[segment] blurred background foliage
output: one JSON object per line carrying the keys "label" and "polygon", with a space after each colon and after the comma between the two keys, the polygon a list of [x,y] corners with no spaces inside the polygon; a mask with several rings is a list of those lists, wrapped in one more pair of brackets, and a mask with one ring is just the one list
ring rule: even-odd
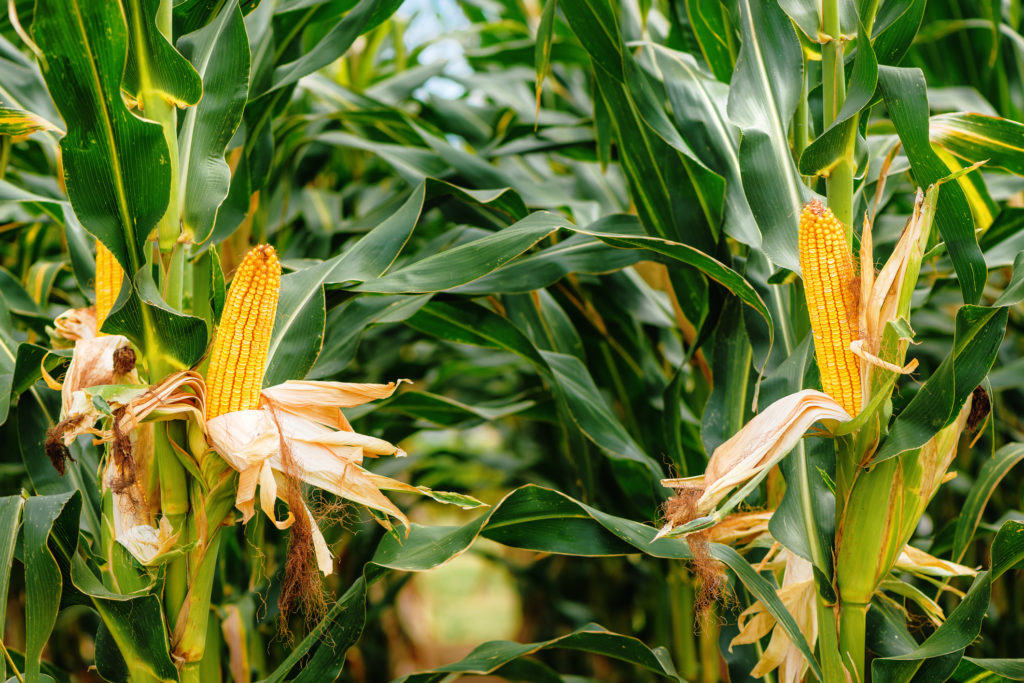
{"label": "blurred background foliage", "polygon": [[[415,227],[393,265],[395,271],[494,234],[537,210],[550,211],[587,230],[665,237],[705,251],[743,275],[773,308],[775,344],[763,319],[698,270],[636,250],[616,249],[584,234],[554,232],[466,279],[472,258],[420,288],[354,286],[337,276],[301,315],[323,316],[322,346],[316,330],[291,363],[312,379],[377,382],[409,377],[413,386],[378,407],[349,414],[359,430],[401,443],[409,458],[375,464],[376,471],[435,488],[463,491],[492,504],[524,483],[551,487],[612,515],[656,524],[664,495],[655,478],[699,474],[709,453],[749,417],[758,373],[765,366],[760,407],[786,377],[782,362],[806,341],[807,324],[798,282],[757,248],[752,210],[711,176],[732,180],[737,131],[730,125],[722,140],[712,124],[724,114],[741,38],[737,3],[714,0],[625,0],[589,16],[577,0],[411,0],[379,4],[380,22],[357,38],[345,55],[284,88],[267,89],[273,69],[315,49],[352,2],[299,0],[241,1],[254,62],[243,124],[227,147],[233,182],[213,232],[228,274],[251,242],[270,241],[293,273],[350,250],[368,231],[411,207]],[[593,622],[668,652],[684,678],[744,680],[758,655],[753,645],[728,650],[738,611],[750,601],[735,581],[736,600],[696,625],[693,580],[683,562],[633,554],[593,558],[530,552],[482,541],[448,565],[427,574],[393,573],[369,588],[365,631],[346,656],[340,681],[383,681],[458,660],[484,640],[546,641]],[[44,343],[56,313],[91,301],[89,262],[74,262],[84,234],[66,208],[53,130],[0,136],[0,330],[14,376],[18,342]],[[964,110],[1020,121],[1024,112],[1024,47],[1019,0],[882,2],[882,12],[924,12],[901,63],[924,72],[932,114]],[[981,489],[991,496],[962,562],[985,566],[992,537],[1005,521],[1024,518],[1020,469],[992,483],[988,465],[996,448],[1024,438],[1024,315],[1017,305],[988,383],[994,417],[954,464],[957,475],[934,499],[912,542],[936,555],[949,554],[966,500]],[[260,517],[232,537],[223,553],[216,620],[246,625],[223,648],[223,673],[262,680],[284,661],[295,642],[278,635],[276,600],[284,539]],[[1024,243],[1024,165],[1019,154],[965,180],[990,276],[981,300],[997,298]],[[61,491],[41,452],[34,452],[29,403],[52,404],[54,398],[29,380],[10,403],[0,396],[0,493]],[[948,257],[939,254],[924,267],[913,322],[923,378],[944,358],[961,296]],[[6,17],[0,25],[0,101],[62,126],[29,52]],[[621,681],[661,680],[660,675],[608,656],[557,647],[535,654],[547,673],[507,671],[510,680]],[[993,585],[992,602],[972,657],[1013,657],[1024,640],[1024,576],[1016,570]],[[96,615],[80,606],[62,610],[46,655],[56,679],[94,680]],[[353,512],[324,529],[342,561],[326,587],[337,599],[360,577],[384,534],[373,522]],[[912,210],[914,185],[902,151],[892,161],[876,228],[876,254],[886,254]],[[24,574],[14,564],[3,641],[13,651],[24,650]],[[876,162],[892,147],[895,131],[882,105],[864,117],[863,157]],[[464,526],[477,515],[410,498],[400,502],[416,523]],[[175,36],[201,25],[221,3],[187,0],[175,4]],[[622,43],[592,46],[577,36],[611,16]],[[874,195],[880,166],[873,162],[856,180],[859,216]],[[822,106],[813,71],[820,48],[799,33],[809,64],[807,87],[812,112]],[[34,2],[16,0],[12,10],[27,26]],[[931,632],[926,620],[909,610],[915,636]],[[949,163],[978,160],[950,146]],[[910,382],[896,399],[900,408],[916,391]],[[291,626],[300,640],[308,627],[299,619]],[[773,496],[771,482],[749,505]]]}

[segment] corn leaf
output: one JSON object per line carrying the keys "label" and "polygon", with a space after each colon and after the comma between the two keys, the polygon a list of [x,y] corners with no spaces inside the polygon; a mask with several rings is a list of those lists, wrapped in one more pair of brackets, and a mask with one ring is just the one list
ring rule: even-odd
{"label": "corn leaf", "polygon": [[[1024,443],[1011,443],[1003,447],[990,459],[985,462],[975,480],[957,519],[953,543],[952,554],[954,561],[960,561],[963,557],[982,517],[986,506],[992,494],[1012,468],[1024,459]],[[998,577],[998,572],[993,573]]]}
{"label": "corn leaf", "polygon": [[178,139],[180,166],[181,218],[183,231],[199,243],[205,242],[213,232],[218,209],[229,193],[231,172],[224,158],[226,147],[240,123],[247,96],[250,61],[248,41],[242,16],[235,3],[225,3],[218,14],[209,24],[181,38],[178,43],[183,55],[188,58],[202,79],[203,95],[199,103],[184,114]]}
{"label": "corn leaf", "polygon": [[1016,520],[1006,521],[997,533],[992,545],[992,578],[998,578],[1007,571],[1015,568],[1019,568],[1024,561],[1024,522]]}
{"label": "corn leaf", "polygon": [[971,393],[983,380],[992,366],[998,349],[1005,333],[1008,316],[1008,308],[991,308],[967,305],[961,308],[956,317],[953,349],[893,422],[887,438],[879,448],[873,462],[877,463],[923,445],[937,432],[952,422]]}
{"label": "corn leaf", "polygon": [[875,659],[871,664],[872,679],[881,683],[906,683],[916,678],[920,680],[943,680],[956,669],[964,650],[979,634],[990,595],[991,577],[988,572],[982,572],[975,579],[970,589],[962,601],[942,625],[922,644],[910,652],[897,656]]}
{"label": "corn leaf", "polygon": [[[928,102],[923,74],[919,70],[890,67],[879,67],[879,83],[891,118],[911,164],[914,180],[919,186],[926,187],[949,175],[949,170],[931,148],[928,136]],[[957,183],[946,183],[939,194],[936,222],[953,264],[965,303],[973,304],[979,300],[987,275],[987,270],[974,231],[974,221],[963,191]]]}
{"label": "corn leaf", "polygon": [[998,167],[1017,175],[1024,175],[1024,124],[1012,120],[975,113],[960,112],[935,116],[930,119],[930,137],[933,143],[940,145],[955,155],[971,163],[987,160],[986,166]]}
{"label": "corn leaf", "polygon": [[119,2],[112,0],[38,0],[32,27],[33,37],[45,55],[42,73],[69,132],[61,141],[68,195],[81,223],[110,249],[126,272],[135,272],[142,264],[146,240],[167,207],[170,184],[170,169],[167,148],[161,125],[140,119],[128,110],[121,95],[121,80],[127,57],[128,32]]}
{"label": "corn leaf", "polygon": [[[15,544],[21,522],[22,511],[26,500],[19,495],[13,495],[0,498],[0,623],[6,623],[5,617],[11,569],[13,565]],[[7,661],[0,657],[0,679],[6,680],[6,671]]]}
{"label": "corn leaf", "polygon": [[[337,676],[345,661],[339,654],[347,650],[358,639],[363,627],[367,586],[389,571],[425,571],[442,564],[465,551],[481,536],[512,547],[567,555],[598,556],[642,553],[655,557],[678,561],[692,558],[686,542],[673,539],[653,540],[657,531],[652,527],[602,512],[551,489],[530,485],[515,490],[481,516],[461,527],[426,527],[414,524],[409,538],[385,537],[364,573],[331,608],[326,617],[298,644],[278,669],[265,679],[264,683],[277,683],[286,679],[296,664],[309,654],[302,671],[303,680],[322,680]],[[740,555],[730,548],[714,544],[709,547],[712,557],[728,565],[748,589],[765,605],[810,663],[810,673],[820,681],[820,669],[796,623],[776,595],[774,586],[760,576]]]}

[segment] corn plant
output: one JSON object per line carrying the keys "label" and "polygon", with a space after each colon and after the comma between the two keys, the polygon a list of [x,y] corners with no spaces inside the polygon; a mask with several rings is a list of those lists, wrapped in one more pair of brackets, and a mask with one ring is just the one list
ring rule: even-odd
{"label": "corn plant", "polygon": [[[0,37],[0,173],[4,250],[0,281],[0,487],[0,679],[125,681],[448,680],[463,674],[519,680],[1018,680],[1021,526],[1020,487],[1005,475],[1020,461],[1020,303],[1023,299],[1024,69],[1019,4],[893,0],[462,3],[462,68],[424,61],[433,41],[411,45],[399,3],[382,0],[12,0]],[[513,641],[476,642],[450,661],[404,662],[391,614],[412,577],[484,547],[528,550],[531,560],[505,555],[530,616]],[[474,449],[471,436],[483,427],[493,440]],[[439,76],[464,93],[442,94]]]}

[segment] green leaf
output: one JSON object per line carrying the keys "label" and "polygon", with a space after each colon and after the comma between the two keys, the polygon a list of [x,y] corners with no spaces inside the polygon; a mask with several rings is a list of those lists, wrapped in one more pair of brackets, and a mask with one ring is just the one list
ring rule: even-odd
{"label": "green leaf", "polygon": [[935,116],[930,119],[930,140],[970,163],[987,160],[986,166],[998,167],[1017,175],[1024,175],[1024,124],[1008,119],[976,113],[960,112]]}
{"label": "green leaf", "polygon": [[205,242],[213,232],[218,209],[228,194],[231,174],[224,157],[226,147],[241,121],[247,97],[250,62],[249,47],[242,15],[235,3],[225,3],[215,18],[202,28],[181,38],[177,43],[183,55],[188,58],[202,79],[203,95],[198,105],[185,112],[178,137],[178,150],[180,162],[181,219],[183,232],[198,243]]}
{"label": "green leaf", "polygon": [[272,85],[258,94],[262,95],[283,88],[333,62],[344,54],[356,39],[362,34],[374,28],[393,14],[400,4],[400,0],[361,0],[311,48],[304,50],[302,56],[294,61],[276,67],[272,79]]}
{"label": "green leaf", "polygon": [[[550,489],[529,485],[515,490],[481,516],[462,527],[425,527],[413,523],[409,537],[385,536],[371,563],[364,568],[364,577],[357,580],[306,638],[296,645],[282,664],[264,683],[275,683],[285,680],[292,668],[312,651],[302,670],[301,681],[329,680],[338,675],[345,662],[337,653],[346,651],[358,638],[363,626],[367,585],[383,575],[383,571],[427,571],[466,551],[480,535],[511,547],[569,555],[598,556],[641,553],[675,561],[693,559],[686,542],[675,539],[655,539],[655,528],[634,521],[610,515]],[[753,595],[765,605],[810,663],[811,674],[820,681],[821,672],[803,635],[775,592],[775,586],[760,576],[738,553],[726,546],[711,544],[709,548],[712,557],[726,564]]]}
{"label": "green leaf", "polygon": [[[210,333],[207,323],[203,319],[174,310],[164,301],[148,267],[144,267],[136,275],[134,288],[122,287],[121,293],[103,326],[103,333],[123,335],[139,348],[147,350],[148,358],[158,357],[165,366],[177,370],[185,370],[194,366],[205,355],[209,341]],[[154,377],[152,381],[160,381],[163,377]]]}
{"label": "green leaf", "polygon": [[[664,77],[664,84],[671,103],[676,126],[683,131],[693,148],[709,168],[725,180],[725,190],[723,212],[723,229],[730,236],[755,249],[761,248],[762,238],[744,192],[738,155],[739,131],[727,118],[726,112],[729,89],[700,70],[690,55],[651,44],[655,63]],[[718,8],[718,15],[725,11]]]}
{"label": "green leaf", "polygon": [[159,594],[151,593],[128,595],[122,595],[110,590],[98,579],[79,554],[67,557],[70,567],[70,577],[75,587],[88,597],[101,618],[108,634],[115,643],[129,670],[132,680],[178,681],[178,672],[171,659],[167,635],[168,631]]}
{"label": "green leaf", "polygon": [[1024,297],[1024,251],[1020,251],[1014,259],[1013,270],[1012,276],[1003,291],[993,304],[995,306],[1011,306],[1021,301]]}
{"label": "green leaf", "polygon": [[[37,114],[15,108],[0,106],[0,135],[20,136],[29,135],[40,130],[47,130],[62,132],[56,126]],[[4,669],[0,668],[0,676]]]}
{"label": "green leaf", "polygon": [[1024,459],[1024,443],[1011,443],[1003,447],[990,459],[985,462],[976,478],[964,503],[957,517],[952,553],[953,559],[958,562],[964,555],[982,517],[986,506],[992,494],[1010,470]]}
{"label": "green leaf", "polygon": [[992,578],[997,578],[1010,569],[1019,567],[1024,560],[1024,522],[1013,520],[1005,522],[997,533],[992,545]]}
{"label": "green leaf", "polygon": [[[846,98],[831,125],[812,142],[805,149],[799,160],[799,172],[807,176],[826,175],[831,169],[853,145],[858,121],[857,115],[868,106],[874,95],[878,78],[878,65],[870,43],[865,40],[859,40],[852,71],[847,84]],[[866,35],[866,29],[861,24],[859,35]]]}
{"label": "green leaf", "polygon": [[923,445],[937,432],[952,422],[967,399],[986,376],[992,365],[1005,332],[1009,309],[965,305],[957,312],[952,350],[894,421],[887,437],[879,449],[873,461],[877,463]]}
{"label": "green leaf", "polygon": [[[21,521],[21,516],[25,501],[19,494],[0,498],[0,623],[6,623],[5,615],[6,611],[10,574],[13,563],[15,545]],[[7,662],[5,658],[0,657],[0,679],[6,680],[6,668]]]}
{"label": "green leaf", "polygon": [[395,683],[426,683],[443,679],[430,674],[486,675],[494,673],[507,664],[545,649],[562,648],[597,654],[621,660],[673,680],[681,681],[665,648],[650,649],[641,641],[632,637],[614,633],[597,624],[591,623],[562,636],[550,640],[531,643],[517,643],[506,641],[493,641],[482,644],[461,660],[447,665],[396,679]]}
{"label": "green leaf", "polygon": [[289,379],[302,379],[313,366],[322,347],[326,317],[326,305],[323,285],[334,266],[331,260],[312,267],[283,276],[281,280],[280,296],[270,346],[268,352],[263,386],[267,387],[279,384]]}
{"label": "green leaf", "polygon": [[458,246],[441,253],[433,254],[400,269],[392,270],[382,277],[362,283],[352,289],[356,291],[384,293],[422,293],[442,291],[469,283],[499,268],[524,252],[558,229],[572,227],[563,217],[548,212],[537,212],[508,228],[466,244]]}
{"label": "green leaf", "polygon": [[874,27],[873,48],[879,64],[897,65],[911,46],[921,24],[928,0],[893,0],[893,1],[881,3]]}
{"label": "green leaf", "polygon": [[[1007,679],[1018,681],[1024,680],[1024,659],[977,659],[969,657],[964,657],[952,680],[965,683],[980,683],[988,681],[996,682]],[[989,672],[989,675],[977,675],[981,672]]]}
{"label": "green leaf", "polygon": [[[924,75],[920,70],[882,66],[879,70],[879,83],[890,116],[910,161],[914,180],[920,187],[927,187],[949,175],[949,169],[931,148],[928,133],[928,103]],[[965,303],[972,304],[979,300],[987,277],[987,269],[974,232],[974,223],[969,204],[959,183],[946,183],[939,194],[936,222],[953,264]]]}
{"label": "green leaf", "polygon": [[731,47],[734,43],[733,29],[729,20],[727,7],[718,0],[685,0],[685,7],[690,24],[703,56],[717,80],[726,84],[732,74],[735,60]]}
{"label": "green leaf", "polygon": [[976,578],[970,589],[958,607],[949,615],[947,619],[926,641],[912,651],[905,654],[873,660],[871,667],[872,679],[878,683],[905,683],[918,676],[923,680],[944,680],[955,668],[964,650],[980,633],[982,621],[989,602],[991,578],[988,572],[981,572]]}
{"label": "green leaf", "polygon": [[550,69],[552,47],[554,35],[554,27],[557,4],[557,0],[545,0],[540,22],[538,26],[535,44],[534,63],[536,71],[536,97],[538,114],[540,109],[540,102],[544,79]]}
{"label": "green leaf", "polygon": [[405,322],[411,327],[452,342],[470,344],[507,351],[515,354],[542,371],[547,371],[546,361],[522,331],[506,319],[481,306],[470,302],[433,300],[422,306]]}
{"label": "green leaf", "polygon": [[763,251],[777,265],[799,273],[797,250],[797,219],[803,203],[812,197],[803,184],[790,153],[787,131],[801,93],[803,62],[800,45],[790,19],[777,4],[739,0],[742,45],[730,86],[727,115],[742,133],[739,149],[739,159],[744,191],[763,238]]}
{"label": "green leaf", "polygon": [[68,493],[45,496],[34,496],[25,501],[23,537],[24,541],[23,560],[25,568],[26,596],[25,600],[26,680],[37,680],[40,672],[40,662],[43,649],[54,626],[61,598],[62,580],[60,569],[49,545],[51,529],[72,500],[76,515],[81,502],[80,493]]}
{"label": "green leaf", "polygon": [[166,209],[170,184],[169,158],[161,125],[139,119],[127,109],[121,94],[121,78],[125,68],[128,36],[120,3],[109,0],[37,0],[32,35],[45,56],[41,69],[51,94],[69,130],[60,143],[69,198],[82,225],[108,247],[126,272],[136,272],[141,266],[148,236]]}
{"label": "green leaf", "polygon": [[204,94],[203,83],[200,76],[192,66],[168,41],[158,28],[157,23],[161,7],[161,0],[127,0],[123,5],[128,28],[131,33],[129,52],[122,85],[126,91],[136,96],[158,96],[179,107],[194,106]]}
{"label": "green leaf", "polygon": [[620,83],[625,80],[624,53],[621,34],[613,6],[606,0],[562,0],[561,5],[563,14],[574,32],[597,66]]}
{"label": "green leaf", "polygon": [[426,183],[421,183],[410,195],[396,212],[392,214],[363,237],[351,248],[333,260],[334,264],[325,281],[334,284],[341,284],[349,282],[360,282],[377,279],[388,271],[406,244],[416,225],[422,211],[426,195]]}

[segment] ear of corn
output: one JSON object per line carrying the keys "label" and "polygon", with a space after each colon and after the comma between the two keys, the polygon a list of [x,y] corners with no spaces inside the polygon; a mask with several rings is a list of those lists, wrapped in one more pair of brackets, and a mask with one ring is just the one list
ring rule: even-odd
{"label": "ear of corn", "polygon": [[101,329],[113,306],[120,292],[123,278],[123,271],[111,251],[102,242],[97,241],[95,288],[96,298],[96,324],[97,332]]}
{"label": "ear of corn", "polygon": [[850,345],[857,337],[858,295],[852,255],[846,240],[844,225],[819,201],[815,200],[806,205],[801,214],[799,230],[799,254],[809,314],[823,390],[839,402],[851,416],[856,416],[861,410],[862,394],[859,360],[850,350]]}
{"label": "ear of corn", "polygon": [[214,344],[207,376],[207,418],[211,419],[226,413],[257,408],[279,295],[281,268],[274,248],[268,245],[259,245],[248,253],[239,267],[230,286]]}

